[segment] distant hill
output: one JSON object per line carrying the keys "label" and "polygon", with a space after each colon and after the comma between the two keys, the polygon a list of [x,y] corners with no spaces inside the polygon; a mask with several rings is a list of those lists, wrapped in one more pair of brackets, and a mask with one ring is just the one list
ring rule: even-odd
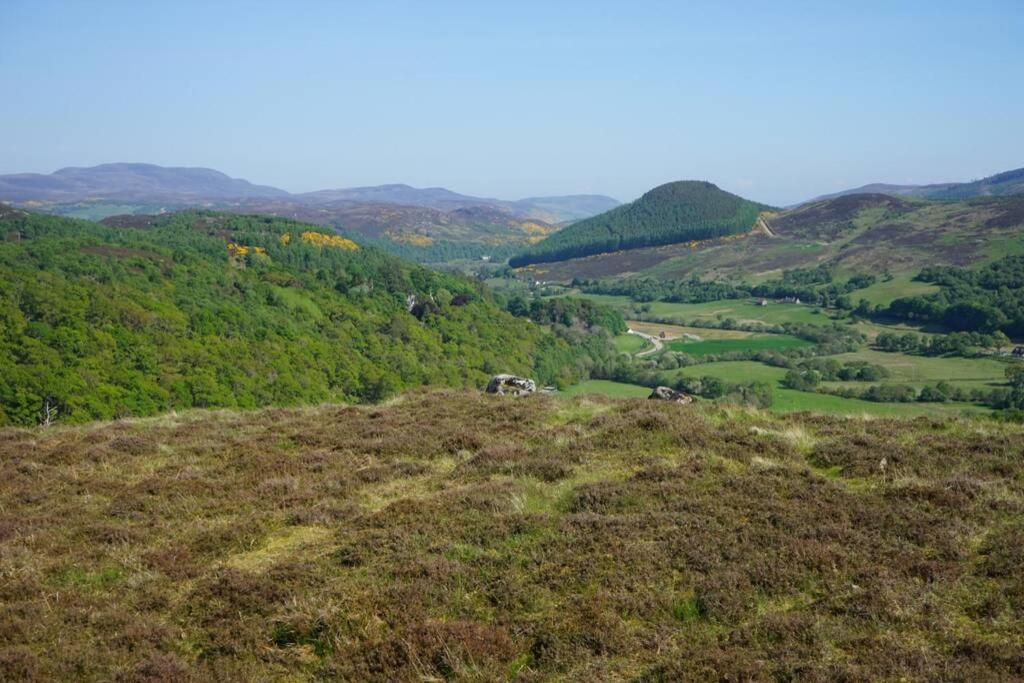
{"label": "distant hill", "polygon": [[394,204],[423,207],[446,211],[473,206],[487,206],[503,210],[515,216],[536,219],[551,223],[558,223],[586,218],[618,206],[619,201],[603,195],[575,195],[544,197],[534,197],[511,201],[460,194],[443,188],[415,188],[402,183],[376,186],[317,191],[293,196],[295,200],[316,205],[335,204],[342,201],[381,204]]}
{"label": "distant hill", "polygon": [[579,220],[593,216],[612,209],[620,205],[618,201],[610,197],[602,195],[574,195],[543,197],[533,197],[511,202],[513,212],[521,213],[526,216],[554,223]]}
{"label": "distant hill", "polygon": [[288,192],[269,186],[255,185],[245,180],[232,178],[218,171],[206,168],[171,168],[139,163],[113,163],[86,168],[65,168],[48,175],[40,174],[20,174],[0,176],[0,200],[20,202],[72,202],[90,199],[108,199],[158,201],[162,200],[177,201],[222,200],[256,197],[288,197]]}
{"label": "distant hill", "polygon": [[387,184],[376,186],[321,190],[293,195],[295,201],[317,204],[343,201],[356,202],[387,203],[427,207],[439,209],[451,209],[454,205],[477,204],[492,204],[501,201],[496,199],[475,197],[461,194],[442,188],[415,188],[405,184]]}
{"label": "distant hill", "polygon": [[989,196],[1003,196],[1024,193],[1024,168],[1001,173],[975,181],[959,183],[954,182],[924,185],[900,185],[876,183],[817,197],[809,202],[856,194],[879,193],[941,201],[952,201]]}
{"label": "distant hill", "polygon": [[[617,200],[601,195],[574,195],[506,200],[460,194],[444,188],[416,188],[402,184],[322,190],[295,194],[274,187],[253,184],[208,168],[173,168],[141,163],[113,163],[85,168],[63,168],[51,174],[22,174],[0,175],[0,201],[13,202],[62,214],[94,220],[119,213],[150,213],[162,208],[176,209],[192,207],[239,209],[249,200],[276,200],[312,206],[330,205],[344,202],[417,206],[449,211],[467,207],[486,206],[503,210],[514,216],[558,224],[589,217],[618,205]],[[169,204],[165,208],[154,203]]]}
{"label": "distant hill", "polygon": [[[555,373],[576,372],[575,348],[545,329],[503,312],[472,281],[418,266],[301,223],[284,219],[203,212],[186,212],[152,218],[117,219],[109,226],[0,207],[0,424],[35,425],[45,404],[56,408],[62,422],[151,414],[175,408],[231,407],[376,400],[402,388],[427,384],[481,387],[494,372],[529,373],[545,384],[557,380]],[[419,310],[406,307],[409,295],[421,304]]]}
{"label": "distant hill", "polygon": [[712,183],[700,181],[678,181],[654,188],[635,201],[574,224],[539,243],[510,260],[511,265],[519,267],[535,263],[552,262],[596,254],[725,236],[748,231],[753,227],[759,214],[769,207],[721,190]]}
{"label": "distant hill", "polygon": [[437,262],[485,256],[502,259],[558,230],[557,226],[543,221],[522,216],[494,206],[482,205],[456,205],[446,210],[414,205],[342,200],[316,205],[285,200],[249,201],[237,210],[258,214],[279,216],[327,226],[338,232],[364,241],[369,240],[386,250],[420,262]]}

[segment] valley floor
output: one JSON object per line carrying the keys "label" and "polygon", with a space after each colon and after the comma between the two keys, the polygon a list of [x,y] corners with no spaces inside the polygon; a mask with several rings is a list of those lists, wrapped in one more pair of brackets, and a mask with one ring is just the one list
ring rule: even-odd
{"label": "valley floor", "polygon": [[467,392],[419,391],[380,406],[202,412],[70,427],[0,430],[0,679],[153,680],[197,679],[518,680],[766,680],[1006,680],[1024,677],[1024,427],[987,421],[870,419],[776,414],[707,405],[680,406],[644,400],[548,396],[504,399]]}

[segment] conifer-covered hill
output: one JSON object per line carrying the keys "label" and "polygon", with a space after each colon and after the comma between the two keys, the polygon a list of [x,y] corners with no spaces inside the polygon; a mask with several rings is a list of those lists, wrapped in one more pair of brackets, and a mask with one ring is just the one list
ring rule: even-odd
{"label": "conifer-covered hill", "polygon": [[[0,424],[37,424],[49,410],[63,422],[150,414],[174,408],[285,405],[325,401],[378,400],[403,387],[422,385],[480,386],[495,372],[531,373],[542,382],[575,381],[580,364],[573,361],[579,349],[537,325],[503,312],[486,292],[468,280],[417,266],[309,225],[276,218],[193,212],[150,218],[136,225],[112,226],[6,209],[0,218]],[[420,304],[409,311],[409,296]]]}
{"label": "conifer-covered hill", "polygon": [[509,261],[514,268],[536,263],[551,262],[595,254],[725,236],[750,231],[760,212],[769,207],[748,200],[720,189],[712,183],[699,181],[678,181],[654,188],[635,201],[574,224],[547,238]]}

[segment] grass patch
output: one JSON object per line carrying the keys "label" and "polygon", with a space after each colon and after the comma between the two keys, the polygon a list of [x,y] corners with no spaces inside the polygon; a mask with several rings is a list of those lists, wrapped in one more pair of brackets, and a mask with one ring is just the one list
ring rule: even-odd
{"label": "grass patch", "polygon": [[617,351],[620,353],[634,354],[651,346],[650,342],[642,337],[632,334],[624,334],[613,337],[613,342]]}

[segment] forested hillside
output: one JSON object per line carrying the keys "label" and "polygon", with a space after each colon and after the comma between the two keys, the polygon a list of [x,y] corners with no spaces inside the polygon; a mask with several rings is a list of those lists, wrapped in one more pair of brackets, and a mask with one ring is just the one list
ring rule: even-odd
{"label": "forested hillside", "polygon": [[543,240],[509,261],[515,267],[630,249],[719,237],[746,232],[752,228],[760,212],[768,207],[721,190],[711,183],[698,181],[679,181],[657,187],[631,203],[577,223]]}
{"label": "forested hillside", "polygon": [[[34,424],[54,418],[74,422],[194,407],[285,405],[333,400],[378,400],[403,387],[427,384],[481,386],[495,372],[533,373],[540,382],[574,382],[587,364],[578,357],[585,344],[571,343],[538,325],[504,312],[471,281],[419,267],[308,225],[282,219],[192,212],[148,219],[137,228],[111,226],[3,209],[0,227],[0,424]],[[408,311],[410,295],[418,304]]]}

